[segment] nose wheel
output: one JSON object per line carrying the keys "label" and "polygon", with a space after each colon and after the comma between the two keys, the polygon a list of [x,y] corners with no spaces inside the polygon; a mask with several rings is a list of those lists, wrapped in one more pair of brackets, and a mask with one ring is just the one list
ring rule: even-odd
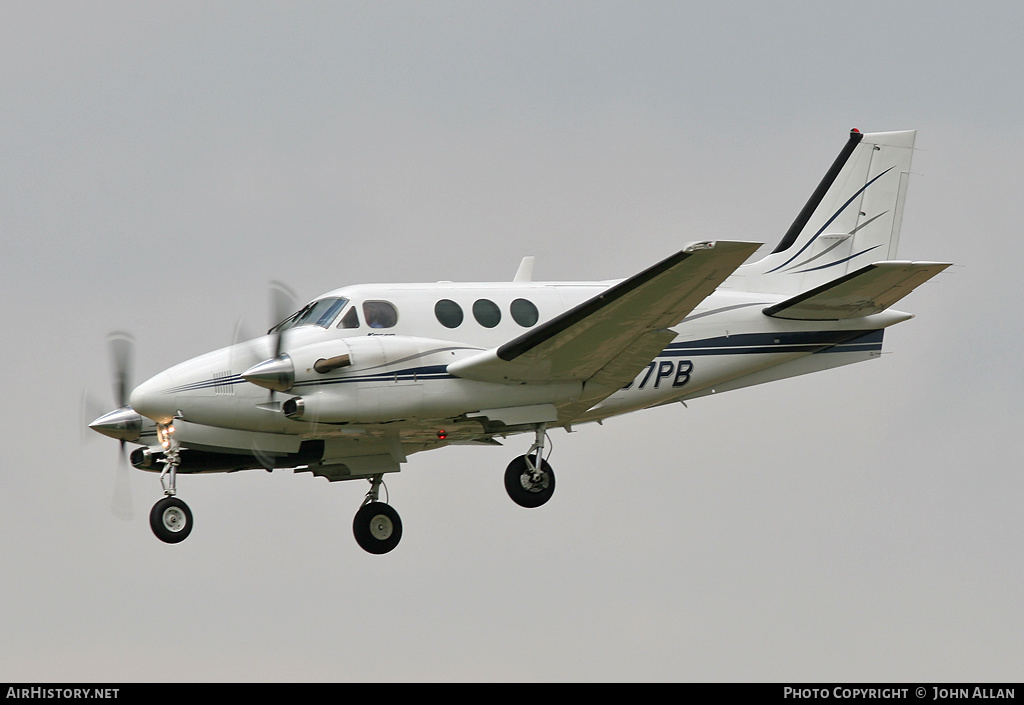
{"label": "nose wheel", "polygon": [[176,497],[168,496],[155,503],[150,514],[150,522],[152,530],[158,538],[166,543],[177,543],[183,541],[191,532],[193,524],[192,514],[186,503]]}

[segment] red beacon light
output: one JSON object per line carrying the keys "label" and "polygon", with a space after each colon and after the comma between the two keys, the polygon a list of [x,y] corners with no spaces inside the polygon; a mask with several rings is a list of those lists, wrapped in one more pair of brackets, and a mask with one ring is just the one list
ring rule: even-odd
{"label": "red beacon light", "polygon": [[445,440],[448,436],[448,435],[447,431],[442,429],[437,432],[437,438],[440,440]]}

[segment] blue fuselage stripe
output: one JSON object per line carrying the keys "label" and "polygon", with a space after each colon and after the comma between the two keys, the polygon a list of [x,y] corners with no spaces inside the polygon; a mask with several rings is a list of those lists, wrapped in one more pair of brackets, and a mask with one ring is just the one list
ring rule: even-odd
{"label": "blue fuselage stripe", "polygon": [[[820,331],[741,334],[670,343],[656,358],[681,358],[698,356],[768,354],[855,352],[881,351],[884,330],[859,331],[843,330],[839,331]],[[351,375],[335,378],[304,380],[296,383],[293,388],[307,388],[327,385],[376,382],[416,382],[430,380],[455,379],[447,370],[447,365],[429,365],[358,376]],[[169,389],[163,393],[172,394],[224,387],[246,382],[239,374],[226,377],[209,379]]]}

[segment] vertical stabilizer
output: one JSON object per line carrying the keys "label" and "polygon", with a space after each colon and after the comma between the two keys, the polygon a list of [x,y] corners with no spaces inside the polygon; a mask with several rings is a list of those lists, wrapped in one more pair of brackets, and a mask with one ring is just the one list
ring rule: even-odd
{"label": "vertical stabilizer", "polygon": [[916,131],[883,132],[862,134],[854,129],[845,146],[774,251],[759,261],[740,267],[724,286],[732,288],[769,293],[796,294],[826,283],[873,262],[895,259]]}

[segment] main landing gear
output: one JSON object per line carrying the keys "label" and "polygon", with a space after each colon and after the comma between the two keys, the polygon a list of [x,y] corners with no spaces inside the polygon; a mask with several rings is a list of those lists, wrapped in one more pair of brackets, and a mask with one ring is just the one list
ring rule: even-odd
{"label": "main landing gear", "polygon": [[504,479],[506,490],[512,500],[521,506],[529,508],[539,507],[550,499],[555,489],[555,478],[552,468],[544,458],[544,451],[546,436],[546,424],[540,424],[535,431],[535,442],[527,453],[514,459],[506,468]]}
{"label": "main landing gear", "polygon": [[166,465],[160,476],[165,496],[153,506],[150,515],[150,525],[156,537],[168,544],[178,543],[186,539],[192,530],[193,522],[192,514],[186,503],[176,497],[176,472],[180,462],[180,444],[173,438],[174,426],[159,424],[158,429],[158,436],[164,449],[165,458],[160,461]]}
{"label": "main landing gear", "polygon": [[[527,453],[514,459],[506,469],[504,479],[506,489],[511,499],[521,506],[529,508],[539,507],[550,499],[555,489],[555,478],[553,470],[544,457],[544,453],[547,440],[545,424],[540,424],[535,430],[535,441]],[[359,546],[369,553],[378,555],[388,553],[398,545],[402,535],[402,523],[397,511],[388,504],[379,500],[379,494],[382,484],[382,474],[370,477],[371,487],[353,520],[353,534]]]}
{"label": "main landing gear", "polygon": [[402,522],[396,510],[386,503],[378,501],[379,491],[382,484],[382,475],[375,475],[370,479],[371,487],[353,521],[353,532],[358,545],[371,554],[382,554],[392,551],[398,544],[402,535]]}

